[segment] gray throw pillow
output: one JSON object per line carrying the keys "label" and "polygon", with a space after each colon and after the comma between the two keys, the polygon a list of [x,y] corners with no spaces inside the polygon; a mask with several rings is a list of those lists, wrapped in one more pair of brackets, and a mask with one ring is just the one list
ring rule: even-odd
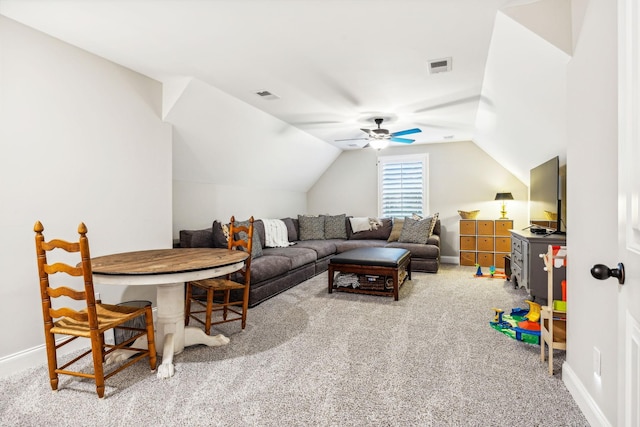
{"label": "gray throw pillow", "polygon": [[[256,234],[255,223],[254,221],[254,226],[252,246],[251,257],[253,259],[257,258],[263,255],[261,241],[257,232]],[[238,234],[237,238],[243,240],[247,241],[248,237],[247,233],[243,231]],[[236,221],[235,224],[237,226],[242,226],[249,227],[249,221],[247,220],[245,221]]]}
{"label": "gray throw pillow", "polygon": [[346,226],[346,217],[345,213],[340,215],[330,216],[324,216],[324,239],[347,239]]}
{"label": "gray throw pillow", "polygon": [[299,227],[300,230],[299,235],[299,241],[310,240],[324,240],[324,216],[308,216],[298,215]]}
{"label": "gray throw pillow", "polygon": [[431,217],[420,220],[416,220],[406,216],[404,223],[398,242],[403,243],[411,243],[426,244],[428,240],[432,219]]}

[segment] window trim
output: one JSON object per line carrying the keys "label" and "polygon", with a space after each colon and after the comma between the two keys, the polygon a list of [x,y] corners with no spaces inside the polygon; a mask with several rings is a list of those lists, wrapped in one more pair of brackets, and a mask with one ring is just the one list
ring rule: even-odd
{"label": "window trim", "polygon": [[383,200],[382,194],[383,188],[382,177],[383,165],[389,163],[420,162],[422,163],[423,199],[422,203],[423,215],[428,215],[429,211],[429,178],[428,174],[429,170],[429,157],[428,153],[423,153],[421,154],[398,155],[386,156],[379,156],[377,161],[378,171],[378,187],[377,191],[378,199],[378,216],[382,218],[383,214],[382,200]]}

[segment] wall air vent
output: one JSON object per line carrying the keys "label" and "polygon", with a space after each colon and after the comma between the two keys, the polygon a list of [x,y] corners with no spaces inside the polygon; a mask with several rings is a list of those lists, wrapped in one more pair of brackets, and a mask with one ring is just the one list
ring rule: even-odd
{"label": "wall air vent", "polygon": [[452,67],[452,57],[437,59],[428,61],[429,74],[432,74],[451,71]]}
{"label": "wall air vent", "polygon": [[263,99],[272,100],[280,99],[280,97],[274,94],[267,90],[259,90],[261,91],[256,91],[255,94],[263,98]]}

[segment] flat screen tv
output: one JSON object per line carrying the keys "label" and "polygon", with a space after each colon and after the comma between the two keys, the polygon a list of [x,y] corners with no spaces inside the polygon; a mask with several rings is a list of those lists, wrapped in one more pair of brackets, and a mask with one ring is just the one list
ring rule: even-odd
{"label": "flat screen tv", "polygon": [[542,227],[551,233],[562,233],[566,231],[565,228],[563,208],[563,199],[565,182],[561,173],[559,162],[559,158],[557,156],[535,167],[530,170],[530,184],[529,217],[532,228]]}

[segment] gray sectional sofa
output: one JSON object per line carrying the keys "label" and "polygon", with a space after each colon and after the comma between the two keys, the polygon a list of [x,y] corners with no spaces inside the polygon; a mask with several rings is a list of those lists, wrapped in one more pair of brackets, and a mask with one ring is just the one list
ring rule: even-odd
{"label": "gray sectional sofa", "polygon": [[[349,216],[339,215],[327,217],[327,227],[324,232],[316,230],[310,232],[305,223],[306,218],[285,218],[281,220],[286,224],[288,241],[294,244],[286,247],[266,247],[265,224],[259,219],[254,222],[254,248],[252,262],[249,306],[254,307],[267,299],[327,270],[329,261],[333,255],[352,249],[366,247],[389,247],[402,248],[410,250],[412,271],[437,273],[440,262],[440,220],[433,221],[427,235],[422,235],[417,238],[401,238],[403,225],[398,221],[394,222],[390,219],[380,219],[373,229],[353,232]],[[227,247],[222,224],[216,220],[211,228],[198,230],[180,230],[180,247]],[[333,220],[333,229],[329,227],[329,218]],[[345,225],[341,231],[340,221]],[[302,231],[300,225],[301,219],[303,223]],[[405,218],[405,223],[412,220]]]}

